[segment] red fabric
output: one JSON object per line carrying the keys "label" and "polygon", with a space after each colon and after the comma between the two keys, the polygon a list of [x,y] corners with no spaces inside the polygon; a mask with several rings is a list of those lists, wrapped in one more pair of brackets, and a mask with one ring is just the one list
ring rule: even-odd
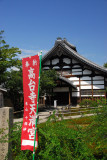
{"label": "red fabric", "polygon": [[[30,57],[25,58],[24,57],[22,61],[23,71],[23,82],[24,100],[24,115],[22,128],[21,139],[21,150],[29,150],[33,151],[34,141],[35,125],[35,121],[37,117],[36,113],[37,107],[38,88],[39,76],[39,57],[38,55]],[[38,138],[36,133],[36,140],[35,147],[36,149],[38,142]]]}

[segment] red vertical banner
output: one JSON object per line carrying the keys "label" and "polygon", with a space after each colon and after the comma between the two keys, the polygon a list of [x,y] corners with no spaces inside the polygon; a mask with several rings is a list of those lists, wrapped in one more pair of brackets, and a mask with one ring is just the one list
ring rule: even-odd
{"label": "red vertical banner", "polygon": [[[34,145],[35,126],[35,122],[37,117],[36,110],[37,112],[37,103],[38,91],[39,73],[39,56],[37,55],[34,56],[25,58],[24,57],[22,61],[23,73],[23,82],[24,100],[24,113],[22,129],[21,138],[21,150],[29,150],[33,151]],[[38,146],[38,140],[37,133],[36,131],[35,148]]]}

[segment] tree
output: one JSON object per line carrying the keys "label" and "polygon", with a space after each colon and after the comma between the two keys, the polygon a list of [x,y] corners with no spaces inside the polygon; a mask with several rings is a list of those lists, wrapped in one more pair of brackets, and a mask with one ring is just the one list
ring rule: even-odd
{"label": "tree", "polygon": [[[20,97],[22,94],[22,70],[21,72],[22,65],[21,60],[15,57],[19,54],[21,54],[21,52],[18,48],[14,47],[9,47],[9,44],[8,46],[3,38],[3,35],[4,31],[0,31],[0,85],[4,85],[2,86],[6,87],[7,91],[7,95],[6,96],[12,100],[10,101],[12,101],[15,111],[18,105],[18,109],[20,106],[20,100],[19,102]],[[11,70],[11,67],[16,67],[20,70],[19,71],[15,71]]]}
{"label": "tree", "polygon": [[56,82],[54,81],[56,81],[58,76],[56,71],[54,70],[49,70],[45,71],[47,70],[42,70],[41,74],[40,89],[40,95],[45,95],[43,94],[51,95],[52,93],[52,87],[53,89],[56,85]]}
{"label": "tree", "polygon": [[4,31],[0,31],[0,85],[5,82],[7,78],[6,75],[7,69],[12,67],[14,66],[20,68],[21,64],[21,62],[17,57],[16,59],[17,54],[20,54],[21,52],[18,48],[14,47],[11,47],[10,49],[9,45],[6,44],[5,40],[3,40],[3,36],[1,35],[5,32]]}
{"label": "tree", "polygon": [[107,67],[107,63],[104,63],[103,67],[104,66],[106,69]]}
{"label": "tree", "polygon": [[11,71],[6,72],[7,80],[5,83],[5,86],[7,90],[7,97],[10,98],[14,108],[14,110],[19,110],[23,109],[23,90],[22,75],[22,69],[18,70],[20,71],[9,70]]}

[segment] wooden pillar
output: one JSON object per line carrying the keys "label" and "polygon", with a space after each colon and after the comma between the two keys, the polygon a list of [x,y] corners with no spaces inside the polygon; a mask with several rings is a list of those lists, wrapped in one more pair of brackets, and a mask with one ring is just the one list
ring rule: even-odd
{"label": "wooden pillar", "polygon": [[43,105],[45,105],[45,98],[47,97],[43,96]]}
{"label": "wooden pillar", "polygon": [[81,88],[80,77],[79,78],[79,86],[80,98],[80,103],[81,101]]}
{"label": "wooden pillar", "polygon": [[94,100],[93,95],[93,77],[91,77],[91,83],[92,95],[92,100]]}
{"label": "wooden pillar", "polygon": [[104,80],[105,92],[105,101],[107,99],[107,95],[106,86],[105,78],[104,76]]}
{"label": "wooden pillar", "polygon": [[70,91],[71,91],[69,87],[69,106],[71,103],[71,95]]}

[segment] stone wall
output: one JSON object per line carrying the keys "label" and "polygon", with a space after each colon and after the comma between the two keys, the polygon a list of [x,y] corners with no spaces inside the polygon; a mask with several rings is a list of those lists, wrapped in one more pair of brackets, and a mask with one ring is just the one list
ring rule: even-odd
{"label": "stone wall", "polygon": [[[2,107],[4,108],[0,108],[0,130],[4,130],[3,131],[0,135],[0,139],[3,140],[5,139],[1,138],[5,135],[9,134],[10,132],[11,127],[12,129],[13,121],[13,109],[9,107]],[[4,160],[6,155],[7,155],[7,154],[9,150],[8,160],[12,160],[11,149],[11,144],[10,142],[0,142],[0,160]],[[6,141],[8,141],[10,138],[8,135],[6,138]]]}

